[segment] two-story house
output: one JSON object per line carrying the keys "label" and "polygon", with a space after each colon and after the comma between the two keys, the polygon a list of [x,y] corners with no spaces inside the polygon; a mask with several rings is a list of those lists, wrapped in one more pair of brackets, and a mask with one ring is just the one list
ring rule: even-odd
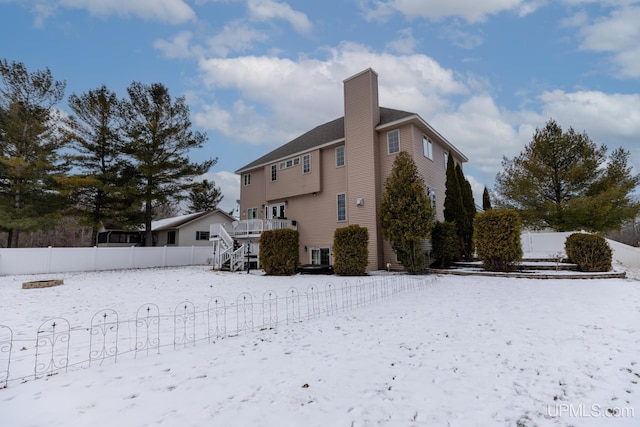
{"label": "two-story house", "polygon": [[[368,271],[384,269],[389,261],[393,268],[401,268],[389,243],[383,240],[377,218],[386,179],[390,172],[397,153],[405,151],[411,154],[424,180],[438,219],[443,221],[443,206],[445,190],[447,156],[453,156],[457,163],[467,162],[467,157],[416,113],[379,107],[377,73],[370,68],[344,81],[344,116],[319,126],[237,170],[241,177],[240,218],[237,228],[243,232],[248,229],[240,224],[266,224],[276,220],[277,227],[294,226],[299,230],[300,260],[302,264],[331,264],[334,231],[338,228],[356,224],[367,228],[369,233],[369,256]],[[249,233],[252,237],[255,243],[257,233]]]}

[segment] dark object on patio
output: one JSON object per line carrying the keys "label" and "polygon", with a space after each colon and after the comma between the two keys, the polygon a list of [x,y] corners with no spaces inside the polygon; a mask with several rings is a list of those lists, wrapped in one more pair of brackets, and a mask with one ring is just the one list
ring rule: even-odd
{"label": "dark object on patio", "polygon": [[297,268],[297,272],[301,274],[333,274],[333,266],[326,264],[304,264],[306,265],[301,265]]}

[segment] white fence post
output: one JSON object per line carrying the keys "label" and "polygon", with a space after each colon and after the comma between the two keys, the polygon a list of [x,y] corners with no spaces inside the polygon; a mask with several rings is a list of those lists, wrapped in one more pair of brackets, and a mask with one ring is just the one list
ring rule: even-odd
{"label": "white fence post", "polygon": [[50,246],[48,246],[47,256],[47,260],[46,273],[51,273],[51,263],[53,251],[53,248]]}

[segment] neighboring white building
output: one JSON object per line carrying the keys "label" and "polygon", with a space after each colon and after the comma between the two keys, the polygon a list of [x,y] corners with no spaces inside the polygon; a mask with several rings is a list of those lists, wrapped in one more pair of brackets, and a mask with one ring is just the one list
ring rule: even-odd
{"label": "neighboring white building", "polygon": [[[211,224],[231,224],[236,218],[220,210],[215,210],[189,214],[153,221],[151,225],[153,234],[153,246],[211,246],[209,239],[210,228]],[[103,230],[98,235],[97,246],[138,246],[142,240],[145,231],[107,230]]]}

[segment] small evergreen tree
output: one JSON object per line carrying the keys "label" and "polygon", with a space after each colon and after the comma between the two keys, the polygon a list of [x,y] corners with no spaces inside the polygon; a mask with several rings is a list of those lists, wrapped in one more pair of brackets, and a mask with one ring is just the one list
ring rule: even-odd
{"label": "small evergreen tree", "polygon": [[450,267],[459,255],[459,242],[455,224],[451,222],[437,222],[434,226],[431,235],[434,261],[432,266],[436,268],[446,268]]}
{"label": "small evergreen tree", "polygon": [[369,237],[367,228],[356,225],[336,229],[334,233],[334,266],[333,266],[335,274],[343,276],[356,276],[365,275],[368,262],[368,243]]}
{"label": "small evergreen tree", "polygon": [[209,181],[205,179],[191,188],[188,196],[189,202],[188,210],[193,213],[198,212],[215,210],[223,198],[220,188],[215,186],[215,182]]}
{"label": "small evergreen tree", "polygon": [[433,214],[430,201],[426,194],[426,187],[423,179],[420,175],[413,159],[408,153],[402,151],[397,156],[394,162],[390,176],[387,178],[381,204],[380,215],[380,223],[383,237],[390,243],[397,256],[399,261],[408,272],[416,273],[424,269],[426,261],[425,253],[422,247],[422,242],[429,237],[433,221]]}
{"label": "small evergreen tree", "polygon": [[489,192],[487,188],[485,186],[483,193],[483,210],[486,211],[492,209],[491,201]]}
{"label": "small evergreen tree", "polygon": [[280,229],[276,230],[267,230],[262,233],[260,239],[260,245],[259,262],[266,275],[275,275],[282,276],[295,274],[299,261],[299,231],[290,229]]}
{"label": "small evergreen tree", "polygon": [[456,167],[456,171],[462,197],[464,215],[462,219],[463,223],[462,230],[459,230],[460,236],[462,243],[462,256],[469,261],[473,256],[473,223],[476,212],[475,203],[471,186],[464,176],[461,165],[457,163]]}
{"label": "small evergreen tree", "polygon": [[463,253],[463,237],[465,221],[465,212],[462,195],[461,187],[456,169],[455,162],[452,155],[449,155],[447,162],[445,189],[444,212],[444,217],[446,222],[450,222],[455,224],[458,237],[458,248],[456,258],[460,258]]}
{"label": "small evergreen tree", "polygon": [[579,229],[594,231],[607,231],[620,228],[626,221],[635,219],[640,211],[640,203],[633,193],[640,182],[640,174],[632,175],[632,169],[627,164],[629,153],[622,149],[615,150],[608,158],[606,145],[597,146],[586,133],[577,133],[571,128],[565,132],[555,121],[550,120],[543,129],[536,129],[532,140],[518,156],[512,159],[503,158],[503,171],[496,176],[495,194],[499,195],[498,204],[518,211],[525,225],[537,228],[549,227],[557,231],[569,231]]}
{"label": "small evergreen tree", "polygon": [[490,271],[510,271],[516,268],[517,264],[521,261],[523,253],[521,242],[521,225],[519,216],[517,212],[512,210],[492,209],[476,215],[474,229],[475,234],[474,238],[478,245],[477,250],[479,258],[483,260],[483,269]]}

